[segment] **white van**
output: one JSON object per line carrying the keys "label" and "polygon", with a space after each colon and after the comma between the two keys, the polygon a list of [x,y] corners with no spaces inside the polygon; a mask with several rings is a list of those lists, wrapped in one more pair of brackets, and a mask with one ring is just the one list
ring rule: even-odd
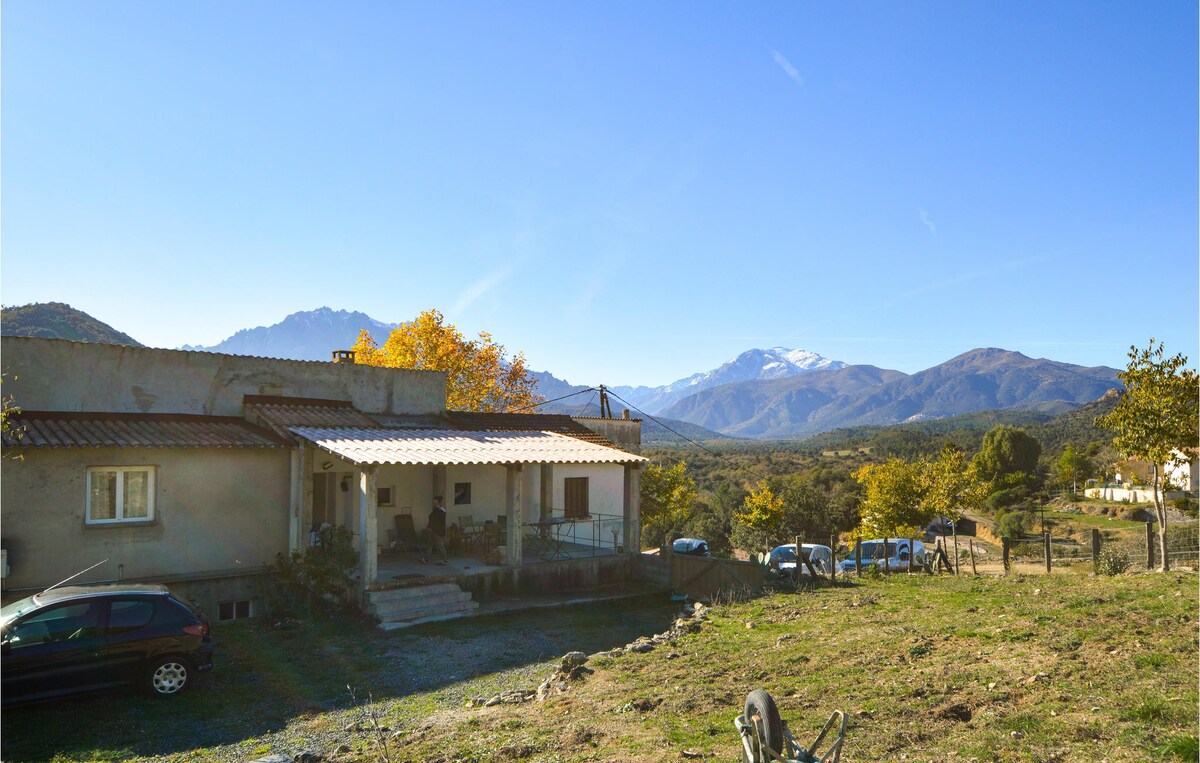
{"label": "white van", "polygon": [[[928,562],[924,545],[921,541],[889,538],[863,541],[858,544],[861,549],[861,562],[864,569],[871,565],[875,565],[881,570],[893,572],[910,571],[910,562],[912,570],[923,570]],[[850,573],[855,572],[855,554],[852,550],[839,565],[839,571]]]}

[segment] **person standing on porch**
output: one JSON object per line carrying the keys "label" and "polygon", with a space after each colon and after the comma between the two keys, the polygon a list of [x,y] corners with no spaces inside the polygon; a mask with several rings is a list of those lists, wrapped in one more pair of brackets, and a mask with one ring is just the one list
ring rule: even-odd
{"label": "person standing on porch", "polygon": [[[434,497],[434,505],[428,517],[428,525],[425,532],[428,537],[428,549],[430,556],[435,549],[443,556],[440,564],[444,564],[449,560],[446,548],[446,520],[447,514],[443,504],[443,497],[439,495]],[[428,563],[428,559],[422,559],[423,563]]]}

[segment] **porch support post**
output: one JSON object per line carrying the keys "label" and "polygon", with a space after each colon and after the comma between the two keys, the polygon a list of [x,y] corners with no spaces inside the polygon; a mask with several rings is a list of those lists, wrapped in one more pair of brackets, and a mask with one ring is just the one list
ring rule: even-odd
{"label": "porch support post", "polygon": [[553,502],[554,468],[553,464],[545,463],[540,466],[539,516],[539,520],[544,521],[550,518],[553,512]]}
{"label": "porch support post", "polygon": [[507,562],[509,566],[522,566],[522,551],[524,504],[522,489],[522,464],[511,464],[507,466],[506,482],[507,542],[506,546]]}
{"label": "porch support post", "polygon": [[641,552],[640,503],[641,463],[624,464],[624,492],[623,499],[624,517],[623,530],[625,550],[628,553],[637,554]]}
{"label": "porch support post", "polygon": [[[302,440],[300,448],[301,456],[301,472],[300,479],[301,485],[300,526],[301,538],[304,538],[304,523],[306,519],[311,522],[313,506],[313,484],[314,448]],[[306,543],[300,544],[306,548]]]}
{"label": "porch support post", "polygon": [[289,451],[289,503],[288,548],[289,554],[299,551],[301,547],[302,517],[303,497],[302,492],[303,456],[303,445],[298,448],[294,448]]}
{"label": "porch support post", "polygon": [[453,496],[447,496],[447,471],[445,465],[434,465],[432,469],[432,496],[442,495],[446,504],[453,505]]}
{"label": "porch support post", "polygon": [[360,580],[364,587],[376,582],[378,575],[378,533],[376,484],[377,480],[377,469],[372,466],[360,467],[360,507],[359,512],[360,534]]}

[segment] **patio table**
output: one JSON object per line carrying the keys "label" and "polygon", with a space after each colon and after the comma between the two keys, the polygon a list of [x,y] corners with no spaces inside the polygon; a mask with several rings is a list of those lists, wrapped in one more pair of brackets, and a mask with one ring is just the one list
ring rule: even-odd
{"label": "patio table", "polygon": [[564,548],[566,537],[566,533],[570,526],[566,518],[558,517],[530,523],[528,524],[537,531],[533,538],[536,542],[536,552],[544,560],[549,561],[568,558]]}

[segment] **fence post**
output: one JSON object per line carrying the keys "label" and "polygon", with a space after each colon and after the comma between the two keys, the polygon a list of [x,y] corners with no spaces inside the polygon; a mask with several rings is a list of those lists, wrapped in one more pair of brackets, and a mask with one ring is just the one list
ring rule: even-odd
{"label": "fence post", "polygon": [[1047,532],[1043,534],[1044,555],[1046,571],[1049,574],[1052,570],[1051,534]]}
{"label": "fence post", "polygon": [[831,535],[830,540],[830,548],[833,553],[832,555],[830,577],[832,583],[836,579],[837,559],[836,561],[837,539],[837,535]]}
{"label": "fence post", "polygon": [[957,519],[952,525],[954,550],[955,554],[953,568],[954,575],[959,575],[959,551],[957,533]]}
{"label": "fence post", "polygon": [[969,541],[970,559],[971,561],[972,575],[977,575],[976,562],[976,558],[975,560],[976,553],[974,545],[974,540],[972,537]]}
{"label": "fence post", "polygon": [[1151,570],[1154,569],[1154,530],[1152,522],[1145,522],[1146,532],[1146,567]]}
{"label": "fence post", "polygon": [[854,555],[855,559],[855,566],[856,576],[861,576],[861,540],[857,540],[855,546],[855,551]]}
{"label": "fence post", "polygon": [[1005,537],[1001,538],[1002,544],[1002,564],[1004,573],[1008,574],[1011,568],[1010,557],[1010,548],[1011,542],[1009,538]]}
{"label": "fence post", "polygon": [[1099,569],[1101,545],[1101,530],[1094,528],[1091,531],[1091,546],[1094,572],[1099,575]]}

